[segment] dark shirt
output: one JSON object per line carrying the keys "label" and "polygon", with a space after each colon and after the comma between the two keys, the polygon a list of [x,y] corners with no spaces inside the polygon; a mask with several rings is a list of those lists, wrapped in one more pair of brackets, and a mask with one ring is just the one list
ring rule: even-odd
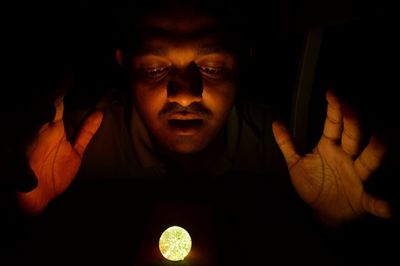
{"label": "dark shirt", "polygon": [[[385,230],[385,225],[376,227],[366,223],[356,224],[342,231],[332,231],[324,227],[313,215],[312,211],[298,196],[292,186],[283,158],[272,135],[272,111],[266,106],[250,103],[235,105],[223,130],[221,140],[223,145],[217,160],[206,164],[190,173],[183,173],[154,149],[144,125],[132,108],[122,100],[107,97],[96,106],[104,112],[104,121],[87,149],[78,175],[66,192],[50,203],[44,213],[33,219],[16,220],[14,229],[8,233],[12,238],[5,252],[15,263],[5,265],[33,265],[37,263],[47,265],[169,265],[160,256],[157,246],[159,237],[163,230],[172,225],[181,225],[192,235],[193,247],[188,261],[192,266],[199,265],[350,265],[357,262],[379,265],[387,259],[379,254],[391,255],[386,243],[379,242],[380,250],[376,250],[377,242],[369,243],[363,239],[374,241],[383,239],[393,231]],[[69,137],[71,141],[88,110],[66,114],[65,120]]]}
{"label": "dark shirt", "polygon": [[[190,172],[183,172],[156,150],[143,123],[135,110],[123,101],[108,97],[97,106],[104,114],[102,125],[88,146],[78,176],[68,194],[78,194],[84,191],[85,195],[94,195],[96,206],[115,205],[129,209],[143,210],[143,206],[148,206],[144,220],[142,241],[139,241],[136,262],[140,265],[151,264],[145,256],[152,247],[147,240],[159,237],[153,232],[174,224],[184,224],[196,235],[198,252],[203,253],[207,265],[230,265],[236,262],[243,264],[260,263],[277,263],[290,266],[293,261],[306,263],[310,265],[322,265],[320,259],[330,256],[328,251],[319,245],[324,237],[318,235],[322,230],[321,226],[314,218],[311,211],[297,196],[292,186],[283,157],[277,146],[272,133],[272,112],[267,106],[253,103],[238,104],[233,107],[219,139],[222,143],[217,160],[205,163],[199,161],[199,167]],[[83,111],[80,115],[75,114],[75,122],[70,122],[68,131],[73,136],[82,119],[87,112]],[[331,265],[325,260],[323,265]],[[194,266],[199,261],[193,260]]]}
{"label": "dark shirt", "polygon": [[[80,170],[79,176],[101,178],[146,178],[167,176],[171,167],[168,162],[168,158],[157,152],[142,121],[134,108],[112,97],[107,97],[100,103],[98,108],[102,109],[104,114],[102,125],[89,144],[86,150]],[[202,167],[194,170],[193,174],[198,171],[207,176],[222,176],[229,172],[240,172],[252,175],[259,175],[284,174],[286,170],[286,165],[272,135],[272,116],[271,111],[266,105],[247,103],[233,106],[223,131],[223,136],[220,140],[223,148],[215,161],[210,163],[197,162]],[[83,115],[88,112],[81,111],[80,115],[75,114],[75,122],[67,122],[67,129],[71,136],[76,131],[70,128],[78,128]],[[175,172],[179,172],[179,169],[171,169]]]}

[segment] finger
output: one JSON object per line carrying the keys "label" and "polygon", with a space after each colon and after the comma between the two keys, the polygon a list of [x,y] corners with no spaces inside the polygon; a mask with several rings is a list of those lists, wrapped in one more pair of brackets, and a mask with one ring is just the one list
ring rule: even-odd
{"label": "finger", "polygon": [[50,122],[53,121],[54,118],[56,114],[56,110],[55,106],[53,102],[47,102],[39,104],[37,112],[35,110],[32,114],[30,114],[35,116],[35,118],[38,118],[38,125],[42,125]]}
{"label": "finger", "polygon": [[79,132],[76,140],[74,146],[75,151],[76,151],[81,158],[82,158],[84,151],[94,135],[96,133],[100,126],[103,116],[102,112],[98,111],[95,111],[95,112],[89,115],[85,120],[82,127]]}
{"label": "finger", "polygon": [[368,212],[378,217],[386,218],[390,218],[392,215],[390,205],[389,203],[381,199],[375,197],[369,194],[365,193],[362,198],[362,204],[364,209]]}
{"label": "finger", "polygon": [[62,121],[63,117],[64,107],[63,96],[56,99],[54,105],[51,106],[52,114],[49,113],[50,116],[51,114],[51,118],[45,121],[48,121],[41,125],[38,132],[39,134],[46,130],[51,124],[60,121]]}
{"label": "finger", "polygon": [[56,113],[53,122],[61,121],[63,119],[64,105],[64,97],[66,94],[68,89],[71,88],[75,81],[75,79],[69,69],[64,69],[60,74],[60,79],[56,79],[56,80],[52,87],[53,88],[51,93],[50,94],[50,99],[56,99],[53,101],[56,111]]}
{"label": "finger", "polygon": [[357,156],[360,152],[361,140],[361,135],[360,122],[358,117],[355,112],[348,107],[344,107],[343,126],[343,130],[341,140],[341,145],[343,150],[348,154],[353,157]]}
{"label": "finger", "polygon": [[50,122],[43,124],[40,128],[38,132],[38,134],[40,134],[48,128],[49,128],[50,124]]}
{"label": "finger", "polygon": [[300,160],[301,156],[298,155],[296,151],[295,146],[289,133],[287,129],[282,123],[275,121],[272,125],[273,133],[276,141],[285,158],[285,159],[289,169],[290,168],[294,165]]}
{"label": "finger", "polygon": [[60,121],[62,121],[63,117],[64,108],[64,104],[63,100],[64,96],[62,96],[57,98],[54,102],[55,103],[43,103],[39,109],[38,114],[37,116],[42,119],[40,119],[40,123],[38,124],[39,128],[38,132],[39,134],[45,130],[53,123]]}
{"label": "finger", "polygon": [[327,114],[324,126],[323,135],[323,137],[325,137],[331,140],[335,141],[339,141],[341,136],[342,130],[342,118],[343,116],[339,99],[334,95],[332,91],[328,90],[326,94],[326,98],[328,103],[327,110]]}
{"label": "finger", "polygon": [[54,117],[53,122],[61,121],[63,119],[64,105],[63,96],[56,99],[55,104],[56,113]]}
{"label": "finger", "polygon": [[354,165],[355,170],[358,175],[362,181],[367,180],[370,175],[380,166],[386,151],[386,147],[380,139],[376,135],[372,135],[366,148],[362,152],[359,157],[355,160]]}

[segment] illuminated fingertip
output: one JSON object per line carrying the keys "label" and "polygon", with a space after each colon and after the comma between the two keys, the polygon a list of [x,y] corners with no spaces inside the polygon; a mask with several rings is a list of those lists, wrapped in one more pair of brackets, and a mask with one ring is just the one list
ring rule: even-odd
{"label": "illuminated fingertip", "polygon": [[391,218],[392,216],[391,208],[387,202],[382,201],[378,203],[377,204],[376,208],[377,214],[377,216],[384,218]]}

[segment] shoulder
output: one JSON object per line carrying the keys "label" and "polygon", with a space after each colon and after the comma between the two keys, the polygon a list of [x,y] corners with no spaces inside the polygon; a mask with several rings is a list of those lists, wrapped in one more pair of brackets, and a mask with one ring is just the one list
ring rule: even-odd
{"label": "shoulder", "polygon": [[110,123],[121,122],[124,113],[126,97],[120,90],[114,89],[109,89],[96,103],[88,106],[81,106],[77,107],[73,106],[69,106],[66,102],[66,111],[64,115],[64,119],[67,136],[72,140],[78,132],[81,125],[85,119],[89,114],[95,110],[100,110],[104,115],[103,121],[101,127],[102,131],[103,130],[110,127]]}
{"label": "shoulder", "polygon": [[103,119],[100,127],[88,145],[84,155],[80,171],[80,176],[99,177],[125,177],[130,176],[138,167],[136,163],[136,158],[133,152],[129,130],[130,109],[126,98],[112,90],[110,90],[96,105],[90,108],[76,110],[70,113],[66,123],[66,127],[69,137],[73,141],[87,115],[94,110],[99,110],[103,112]]}
{"label": "shoulder", "polygon": [[270,106],[257,103],[247,102],[236,105],[237,115],[237,147],[235,155],[234,166],[234,171],[246,172],[258,174],[266,174],[281,172],[284,167],[282,163],[282,157],[279,150],[272,133],[272,124],[274,117],[274,112]]}
{"label": "shoulder", "polygon": [[271,107],[267,105],[263,104],[250,102],[242,103],[237,105],[238,114],[239,120],[240,120],[249,127],[258,138],[263,138],[266,134],[268,135],[271,131],[271,127],[273,119],[273,111]]}

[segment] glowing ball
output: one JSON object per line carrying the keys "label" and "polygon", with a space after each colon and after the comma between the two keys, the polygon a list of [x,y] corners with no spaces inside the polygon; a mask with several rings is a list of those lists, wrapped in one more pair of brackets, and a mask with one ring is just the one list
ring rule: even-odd
{"label": "glowing ball", "polygon": [[162,234],[159,241],[159,248],[162,255],[167,259],[171,261],[178,261],[183,260],[187,256],[191,249],[192,241],[191,243],[191,238],[188,232],[184,229],[178,226],[172,226],[165,230]]}

